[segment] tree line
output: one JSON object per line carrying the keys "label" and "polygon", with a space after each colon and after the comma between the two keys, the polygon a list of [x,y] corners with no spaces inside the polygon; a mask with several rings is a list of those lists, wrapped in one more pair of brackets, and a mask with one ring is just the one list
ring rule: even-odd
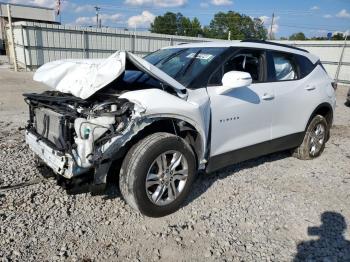
{"label": "tree line", "polygon": [[[150,32],[155,33],[175,35],[186,36],[236,40],[247,39],[255,39],[266,40],[268,37],[268,32],[262,20],[258,18],[253,18],[249,16],[232,11],[226,12],[219,12],[214,15],[208,26],[202,26],[198,18],[191,19],[185,16],[181,13],[166,12],[164,15],[157,16],[151,24],[150,27]],[[317,37],[307,38],[303,32],[297,32],[288,37],[281,37],[280,40],[328,40],[328,37]],[[345,36],[341,33],[336,33],[331,38],[331,40],[344,40]]]}
{"label": "tree line", "polygon": [[267,31],[263,24],[262,19],[254,18],[232,11],[226,12],[220,12],[214,15],[214,17],[208,26],[202,26],[198,18],[191,19],[182,15],[181,13],[176,13],[168,12],[161,16],[157,16],[150,27],[150,31],[154,33],[168,34],[172,35],[191,36],[195,37],[200,36],[209,38],[226,39],[245,39],[252,38],[265,40],[267,37]]}
{"label": "tree line", "polygon": [[316,37],[316,36],[309,38],[307,38],[303,32],[297,32],[299,33],[295,33],[290,36],[288,37],[290,38],[285,37],[281,37],[281,40],[345,40],[345,34],[339,32],[332,35],[330,38],[321,36]]}

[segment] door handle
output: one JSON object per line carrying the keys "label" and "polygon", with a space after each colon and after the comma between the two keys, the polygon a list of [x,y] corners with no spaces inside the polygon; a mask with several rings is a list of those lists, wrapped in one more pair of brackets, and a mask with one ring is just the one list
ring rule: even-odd
{"label": "door handle", "polygon": [[274,95],[272,94],[264,93],[264,95],[262,97],[263,100],[270,100],[274,99]]}
{"label": "door handle", "polygon": [[310,86],[312,85],[307,85],[305,89],[309,91],[317,89],[316,88],[314,85]]}

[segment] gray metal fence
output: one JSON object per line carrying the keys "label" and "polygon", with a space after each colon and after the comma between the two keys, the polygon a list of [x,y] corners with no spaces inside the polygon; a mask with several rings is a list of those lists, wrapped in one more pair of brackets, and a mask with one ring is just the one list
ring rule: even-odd
{"label": "gray metal fence", "polygon": [[[60,59],[81,58],[106,58],[117,50],[126,50],[140,55],[144,55],[166,46],[192,42],[214,41],[211,39],[157,34],[146,32],[139,32],[127,31],[110,28],[101,28],[101,29],[37,23],[25,22],[18,22],[14,24],[13,30],[16,60],[20,67],[32,70],[47,62]],[[350,84],[350,45],[346,45],[343,41],[283,41],[283,43],[289,44],[303,48],[320,57],[328,72],[334,78],[339,78],[341,83]]]}
{"label": "gray metal fence", "polygon": [[118,50],[126,50],[140,55],[144,55],[157,50],[165,46],[173,45],[177,45],[181,43],[209,41],[211,39],[156,34],[145,32],[135,32],[109,28],[101,28],[101,29],[44,24],[40,23],[21,22],[19,23],[14,23],[14,35],[16,50],[17,60],[20,66],[34,69],[46,62],[61,59],[78,58],[103,58],[107,57]]}

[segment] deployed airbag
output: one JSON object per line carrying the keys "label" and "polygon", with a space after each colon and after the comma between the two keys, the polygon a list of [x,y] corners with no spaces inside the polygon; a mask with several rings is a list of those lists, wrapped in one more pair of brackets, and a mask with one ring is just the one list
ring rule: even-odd
{"label": "deployed airbag", "polygon": [[295,79],[296,74],[290,60],[283,56],[274,56],[275,69],[276,73],[276,80],[280,81],[291,80]]}

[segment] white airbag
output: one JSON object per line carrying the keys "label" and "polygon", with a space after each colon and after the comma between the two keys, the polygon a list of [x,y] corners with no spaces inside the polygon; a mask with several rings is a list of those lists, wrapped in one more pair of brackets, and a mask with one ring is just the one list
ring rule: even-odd
{"label": "white airbag", "polygon": [[282,56],[275,56],[274,59],[276,75],[276,79],[279,81],[291,80],[295,79],[295,75],[296,75],[293,67],[290,61],[284,57]]}

